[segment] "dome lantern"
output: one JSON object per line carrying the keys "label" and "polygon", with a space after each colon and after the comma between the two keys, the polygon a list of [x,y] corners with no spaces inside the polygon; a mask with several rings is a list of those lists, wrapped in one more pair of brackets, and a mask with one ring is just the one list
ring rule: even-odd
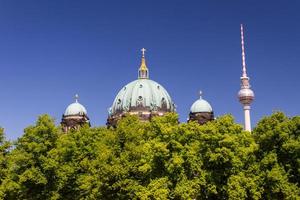
{"label": "dome lantern", "polygon": [[142,55],[141,64],[139,70],[138,78],[141,79],[149,79],[149,71],[146,65],[145,55],[146,49],[144,48],[141,49]]}

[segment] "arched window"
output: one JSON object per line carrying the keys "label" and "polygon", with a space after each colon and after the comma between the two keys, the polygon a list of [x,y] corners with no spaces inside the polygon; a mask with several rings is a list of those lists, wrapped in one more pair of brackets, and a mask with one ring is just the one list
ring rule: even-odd
{"label": "arched window", "polygon": [[161,101],[161,105],[162,109],[167,109],[167,103],[165,98],[163,97]]}
{"label": "arched window", "polygon": [[137,105],[138,107],[142,107],[143,105],[143,97],[141,96],[139,96],[137,100]]}

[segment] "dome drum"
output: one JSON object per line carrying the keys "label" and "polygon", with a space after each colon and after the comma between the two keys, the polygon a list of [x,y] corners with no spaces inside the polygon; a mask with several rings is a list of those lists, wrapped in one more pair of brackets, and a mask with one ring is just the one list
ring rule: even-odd
{"label": "dome drum", "polygon": [[214,113],[212,112],[202,112],[194,113],[190,112],[188,122],[192,121],[196,121],[201,125],[202,125],[210,121],[214,120]]}
{"label": "dome drum", "polygon": [[72,129],[76,130],[80,127],[86,124],[88,124],[90,126],[89,118],[85,114],[83,115],[73,115],[67,116],[63,115],[61,123],[62,127],[64,132],[66,132]]}
{"label": "dome drum", "polygon": [[151,118],[158,116],[162,116],[166,113],[171,111],[167,110],[160,109],[151,111],[149,107],[130,107],[130,111],[128,112],[121,112],[119,109],[119,112],[109,116],[107,120],[107,121],[106,125],[110,127],[116,127],[117,123],[120,119],[124,117],[128,114],[129,115],[135,115],[143,122],[151,120]]}

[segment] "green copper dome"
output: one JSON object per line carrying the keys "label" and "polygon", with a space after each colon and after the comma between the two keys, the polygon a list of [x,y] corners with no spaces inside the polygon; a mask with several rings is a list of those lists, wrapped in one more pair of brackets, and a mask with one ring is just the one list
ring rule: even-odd
{"label": "green copper dome", "polygon": [[190,112],[193,113],[208,112],[213,112],[213,110],[211,106],[206,100],[202,99],[202,92],[200,92],[200,98],[192,104],[191,109],[190,107]]}
{"label": "green copper dome", "polygon": [[87,115],[87,111],[85,107],[81,104],[78,102],[78,98],[79,98],[77,94],[75,96],[75,102],[71,104],[67,107],[65,111],[64,116],[79,115]]}
{"label": "green copper dome", "polygon": [[110,116],[115,114],[134,111],[135,112],[153,112],[157,111],[170,112],[175,112],[175,105],[172,100],[170,96],[163,86],[158,83],[154,81],[149,79],[149,73],[148,69],[146,65],[145,56],[144,58],[145,49],[142,49],[143,54],[141,64],[139,70],[139,75],[138,79],[129,83],[122,88],[118,93],[109,111]]}
{"label": "green copper dome", "polygon": [[133,81],[128,84],[121,89],[117,95],[110,110],[110,114],[121,112],[126,111],[124,112],[130,111],[130,107],[147,107],[151,111],[155,111],[164,108],[170,112],[175,111],[175,106],[171,98],[166,90],[158,83],[149,79],[139,79],[134,81]]}

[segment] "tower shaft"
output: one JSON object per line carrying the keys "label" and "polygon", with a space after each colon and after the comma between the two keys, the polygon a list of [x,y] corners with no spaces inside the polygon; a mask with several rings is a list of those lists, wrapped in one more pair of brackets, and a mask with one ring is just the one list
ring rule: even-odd
{"label": "tower shaft", "polygon": [[244,120],[245,118],[244,125],[244,130],[251,132],[251,123],[250,112],[250,108],[251,110],[250,106],[245,105],[243,106],[244,112]]}

